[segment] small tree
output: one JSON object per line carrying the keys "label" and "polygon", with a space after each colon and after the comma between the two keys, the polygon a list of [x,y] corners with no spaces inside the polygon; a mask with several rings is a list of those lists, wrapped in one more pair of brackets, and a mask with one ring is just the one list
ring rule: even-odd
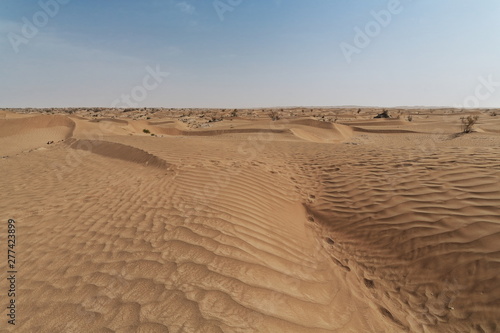
{"label": "small tree", "polygon": [[147,134],[148,134],[151,132],[147,129],[143,129],[143,132]]}
{"label": "small tree", "polygon": [[461,118],[462,126],[462,132],[464,133],[468,133],[472,132],[473,127],[477,122],[479,118],[478,114],[474,116],[470,115],[467,117],[463,117]]}

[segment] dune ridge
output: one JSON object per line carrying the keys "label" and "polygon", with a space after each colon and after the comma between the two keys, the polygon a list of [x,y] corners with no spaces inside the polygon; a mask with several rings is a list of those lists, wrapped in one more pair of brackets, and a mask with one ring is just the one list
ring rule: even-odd
{"label": "dune ridge", "polygon": [[16,118],[10,118],[0,119],[0,144],[3,148],[1,153],[5,156],[8,156],[46,146],[47,142],[54,141],[61,141],[71,137],[76,126],[75,122],[65,116],[59,115],[39,115],[39,116]]}
{"label": "dune ridge", "polygon": [[148,166],[163,168],[169,168],[169,163],[164,160],[143,150],[130,146],[107,141],[91,140],[83,140],[72,139],[65,142],[71,148],[85,151],[116,159],[132,162]]}

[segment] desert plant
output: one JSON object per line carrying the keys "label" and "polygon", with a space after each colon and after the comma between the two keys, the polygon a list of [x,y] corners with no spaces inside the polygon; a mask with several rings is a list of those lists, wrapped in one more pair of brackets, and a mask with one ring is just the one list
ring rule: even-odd
{"label": "desert plant", "polygon": [[269,115],[270,118],[274,121],[279,120],[280,118],[279,113],[275,110],[271,110],[268,115]]}
{"label": "desert plant", "polygon": [[412,115],[409,115],[407,118],[408,121],[411,122],[412,122],[413,119]]}
{"label": "desert plant", "polygon": [[383,112],[374,117],[375,118],[390,118],[389,111],[386,109],[384,109]]}
{"label": "desert plant", "polygon": [[474,116],[470,115],[467,117],[463,117],[461,118],[462,126],[462,132],[464,133],[468,133],[472,132],[473,127],[477,122],[479,118],[478,114]]}
{"label": "desert plant", "polygon": [[143,132],[147,134],[151,133],[149,132],[151,131],[147,129],[143,129]]}
{"label": "desert plant", "polygon": [[494,110],[491,114],[491,116],[497,116],[497,114]]}

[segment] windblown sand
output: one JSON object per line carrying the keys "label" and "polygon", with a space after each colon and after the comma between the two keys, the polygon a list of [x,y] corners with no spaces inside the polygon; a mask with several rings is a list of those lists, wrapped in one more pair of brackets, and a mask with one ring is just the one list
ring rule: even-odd
{"label": "windblown sand", "polygon": [[265,110],[246,110],[233,114],[200,109],[181,116],[180,111],[78,112],[71,114],[58,110],[55,114],[0,112],[1,230],[0,251],[7,252],[7,219],[15,219],[17,226],[17,326],[7,325],[6,258],[0,259],[1,332],[271,332],[500,332],[500,118],[487,111],[473,111],[480,116],[473,133],[459,135],[461,114],[452,110],[409,110],[391,111],[393,119],[373,119],[378,109],[314,110],[295,109],[280,111],[281,120],[272,121]]}

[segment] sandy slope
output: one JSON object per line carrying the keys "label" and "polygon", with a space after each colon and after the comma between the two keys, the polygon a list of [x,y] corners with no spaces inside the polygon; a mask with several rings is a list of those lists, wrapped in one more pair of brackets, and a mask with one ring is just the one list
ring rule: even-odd
{"label": "sandy slope", "polygon": [[0,154],[6,156],[39,147],[43,142],[58,141],[71,137],[75,126],[75,122],[65,116],[55,115],[46,115],[42,116],[38,116],[22,118],[0,119],[0,146],[2,147]]}
{"label": "sandy slope", "polygon": [[[0,121],[1,218],[15,218],[18,226],[18,310],[16,330],[20,332],[442,332],[497,332],[500,328],[500,154],[499,119],[482,114],[476,132],[457,136],[460,115],[427,110],[414,111],[414,120],[371,120],[373,113],[342,110],[336,123],[305,117],[300,109],[291,111],[293,117],[273,122],[253,110],[251,117],[240,116],[213,123],[162,116],[152,119],[120,117],[116,114],[76,115],[18,115],[3,111]],[[14,331],[4,322],[0,322],[0,331]],[[6,244],[6,232],[0,233],[0,244]],[[6,281],[2,279],[0,290],[8,290]],[[4,259],[0,270],[6,271]]]}

